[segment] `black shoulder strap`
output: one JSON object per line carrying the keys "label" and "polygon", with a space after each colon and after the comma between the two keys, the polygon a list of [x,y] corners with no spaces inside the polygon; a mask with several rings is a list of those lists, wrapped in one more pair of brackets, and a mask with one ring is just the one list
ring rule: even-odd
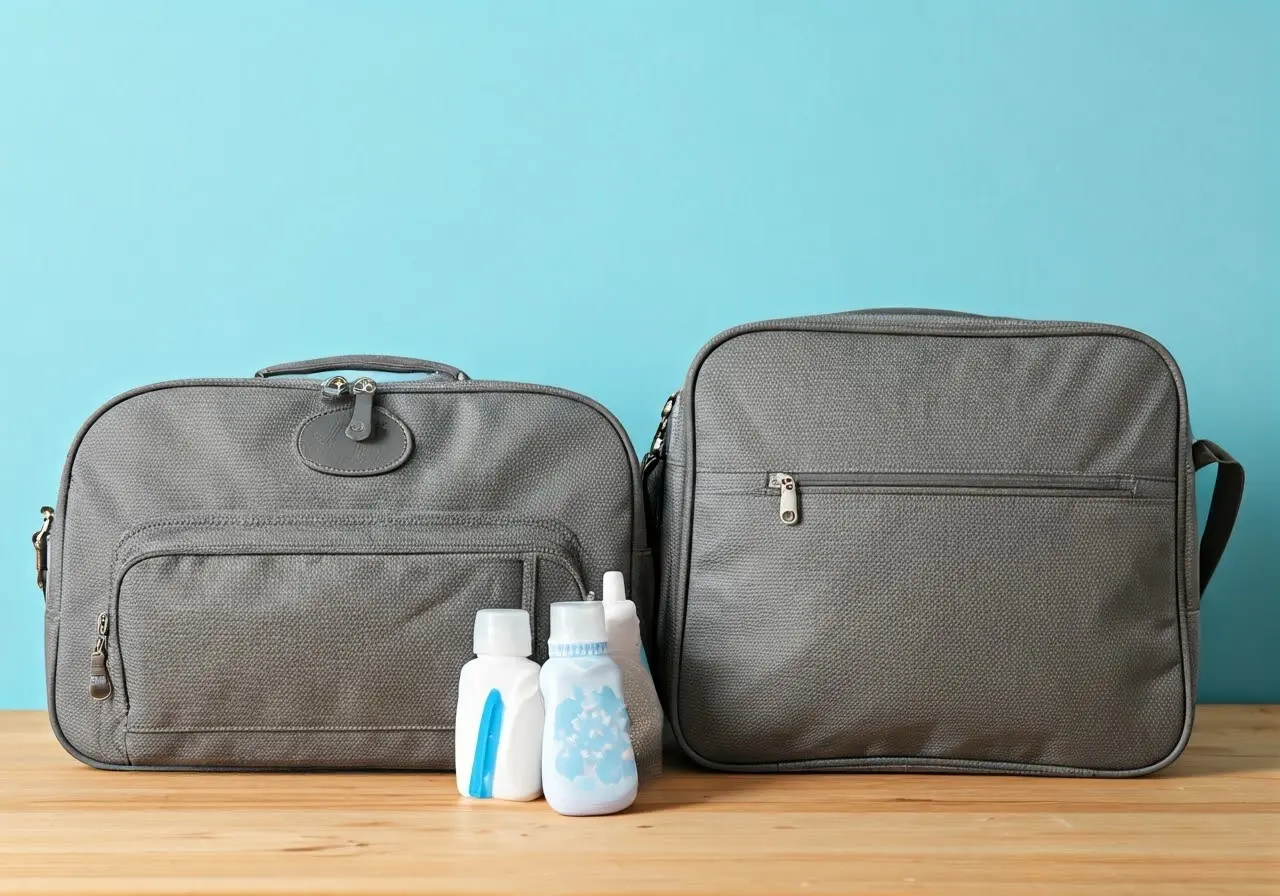
{"label": "black shoulder strap", "polygon": [[1206,440],[1198,440],[1191,446],[1196,471],[1213,463],[1218,465],[1212,497],[1200,546],[1200,591],[1202,595],[1225,549],[1233,528],[1241,502],[1245,483],[1245,471],[1243,466],[1217,444]]}

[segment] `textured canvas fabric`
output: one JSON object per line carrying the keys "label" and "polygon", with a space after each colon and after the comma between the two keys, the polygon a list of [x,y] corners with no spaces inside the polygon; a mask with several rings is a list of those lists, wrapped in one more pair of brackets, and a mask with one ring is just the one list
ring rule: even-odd
{"label": "textured canvas fabric", "polygon": [[[1198,633],[1198,592],[1190,434],[1181,374],[1166,351],[1144,335],[1109,326],[893,312],[782,320],[742,326],[718,336],[695,358],[676,406],[667,440],[658,629],[664,696],[676,739],[692,758],[712,768],[768,770],[887,768],[1118,775],[1148,772],[1174,759],[1185,745],[1193,714]],[[798,523],[785,525],[768,474],[791,473],[798,487]]]}
{"label": "textured canvas fabric", "polygon": [[[376,402],[413,432],[413,452],[403,466],[375,476],[337,476],[310,468],[299,454],[296,435],[303,421],[328,408],[316,379],[187,380],[145,387],[111,401],[84,425],[67,459],[51,540],[46,619],[50,718],[71,753],[94,765],[134,767],[451,767],[457,672],[470,654],[475,609],[525,606],[535,617],[535,642],[544,654],[549,602],[582,598],[611,568],[624,571],[642,614],[650,612],[652,579],[635,453],[616,419],[587,399],[557,389],[480,381],[428,380],[379,384]],[[90,658],[103,613],[110,619],[105,662],[113,689],[109,699],[93,700],[89,691]]]}

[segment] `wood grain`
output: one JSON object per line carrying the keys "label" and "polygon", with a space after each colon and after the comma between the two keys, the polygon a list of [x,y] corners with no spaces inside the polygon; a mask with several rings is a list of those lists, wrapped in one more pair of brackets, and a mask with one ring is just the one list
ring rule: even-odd
{"label": "wood grain", "polygon": [[458,798],[450,775],[369,774],[110,773],[75,763],[54,741],[42,713],[0,712],[0,892],[189,893],[728,893],[1025,893],[1033,891],[1095,893],[1280,893],[1280,707],[1202,706],[1189,750],[1172,768],[1149,778],[1116,781],[914,775],[724,775],[695,771],[679,761],[623,815],[597,819],[562,819],[544,804],[474,803]]}

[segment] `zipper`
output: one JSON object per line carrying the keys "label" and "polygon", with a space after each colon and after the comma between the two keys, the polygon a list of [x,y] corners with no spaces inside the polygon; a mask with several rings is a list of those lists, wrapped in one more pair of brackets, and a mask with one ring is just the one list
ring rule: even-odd
{"label": "zipper", "polygon": [[[99,701],[112,696],[113,688],[106,665],[112,615],[119,619],[120,590],[126,573],[137,563],[159,557],[184,556],[284,556],[323,553],[332,556],[444,555],[519,558],[531,554],[564,570],[573,581],[578,596],[566,595],[565,599],[596,600],[582,573],[581,547],[573,530],[553,520],[518,520],[494,524],[453,517],[432,521],[418,516],[382,520],[385,524],[417,528],[425,525],[442,526],[457,540],[443,544],[433,539],[419,543],[396,541],[354,545],[326,543],[322,535],[297,541],[263,542],[248,541],[228,547],[230,541],[222,532],[236,520],[205,519],[148,525],[125,536],[118,547],[119,568],[114,577],[107,610],[97,617],[97,635],[90,656],[90,696]],[[293,521],[300,526],[343,525],[343,520],[318,518]],[[508,535],[512,524],[542,530],[535,535]],[[209,543],[191,542],[193,532],[218,533]],[[133,544],[135,536],[141,538],[145,537],[141,545]],[[164,529],[178,530],[166,536]],[[470,526],[475,532],[464,531]]]}
{"label": "zipper", "polygon": [[795,478],[791,474],[783,473],[770,473],[768,481],[768,486],[779,490],[780,501],[779,506],[779,518],[785,525],[794,525],[799,522],[798,511],[798,490]]}
{"label": "zipper", "polygon": [[321,392],[326,399],[335,400],[351,394],[354,398],[352,414],[344,434],[353,441],[360,442],[369,438],[373,430],[372,418],[377,388],[377,384],[371,377],[363,376],[349,382],[345,377],[338,375],[329,378],[322,383]]}
{"label": "zipper", "polygon": [[110,622],[108,613],[104,612],[99,615],[97,622],[97,636],[91,653],[90,664],[90,696],[96,700],[104,700],[111,696],[113,688],[107,672],[106,663],[107,638]]}
{"label": "zipper", "polygon": [[[863,490],[874,489],[971,493],[999,490],[1013,493],[1040,494],[1050,493],[1127,497],[1139,497],[1139,483],[1137,477],[1125,475],[1093,475],[1014,473],[811,473],[797,474],[777,472],[767,474],[766,487],[779,495],[778,515],[784,526],[800,523],[799,498],[801,483],[807,490]],[[1151,490],[1158,490],[1158,484],[1151,483]]]}

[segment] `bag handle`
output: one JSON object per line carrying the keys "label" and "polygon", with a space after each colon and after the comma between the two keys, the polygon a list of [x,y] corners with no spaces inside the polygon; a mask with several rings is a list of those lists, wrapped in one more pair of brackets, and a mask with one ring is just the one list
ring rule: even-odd
{"label": "bag handle", "polygon": [[1237,460],[1215,443],[1207,440],[1197,440],[1192,447],[1192,456],[1196,471],[1213,463],[1218,465],[1212,497],[1200,546],[1200,567],[1199,571],[1200,591],[1202,596],[1224,552],[1235,522],[1242,499],[1245,481],[1245,470]]}
{"label": "bag handle", "polygon": [[394,373],[420,373],[428,375],[438,375],[458,381],[465,381],[470,378],[460,369],[450,365],[428,360],[386,355],[365,354],[331,356],[300,361],[282,363],[266,367],[256,372],[254,377],[261,378],[292,374],[307,374],[343,370],[372,371]]}
{"label": "bag handle", "polygon": [[884,315],[957,317],[978,319],[990,316],[968,312],[944,309],[934,309],[918,307],[877,307],[873,308],[860,309],[837,313],[845,315]]}

